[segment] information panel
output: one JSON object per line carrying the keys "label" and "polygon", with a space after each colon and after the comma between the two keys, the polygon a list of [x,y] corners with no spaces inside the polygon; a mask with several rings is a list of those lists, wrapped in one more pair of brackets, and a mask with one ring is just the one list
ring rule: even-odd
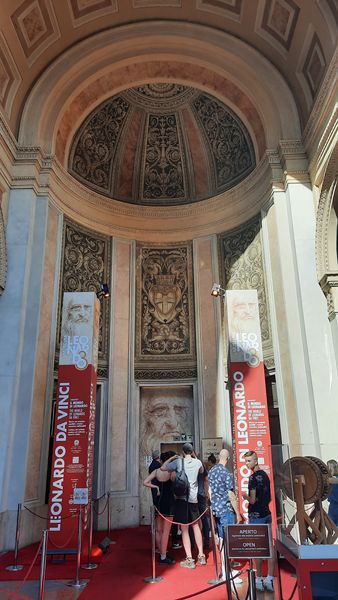
{"label": "information panel", "polygon": [[78,514],[79,504],[84,504],[84,518],[86,524],[88,511],[88,504],[91,500],[92,488],[95,423],[96,391],[96,381],[100,304],[94,292],[64,293],[61,332],[59,368],[54,428],[54,435],[48,517],[48,525],[51,543],[57,546],[76,546],[77,530],[77,518],[72,518]]}
{"label": "information panel", "polygon": [[272,475],[271,443],[262,347],[257,292],[256,290],[231,290],[226,292],[226,305],[229,345],[229,377],[231,397],[236,465],[240,510],[244,517],[247,518],[248,508],[248,502],[242,498],[242,492],[248,492],[248,482],[251,472],[245,465],[245,453],[250,450],[254,450],[257,454],[259,467],[267,472],[270,478],[272,500],[270,507],[274,524],[276,526],[276,516]]}
{"label": "information panel", "polygon": [[248,525],[228,525],[226,538],[227,542],[227,554],[229,558],[244,559],[248,559],[261,558],[259,559],[271,558],[272,554],[271,533],[271,527],[267,524]]}

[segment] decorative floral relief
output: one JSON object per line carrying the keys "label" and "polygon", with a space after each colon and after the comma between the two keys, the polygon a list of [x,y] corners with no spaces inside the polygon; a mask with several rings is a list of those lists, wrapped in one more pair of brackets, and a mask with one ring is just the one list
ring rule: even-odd
{"label": "decorative floral relief", "polygon": [[262,248],[260,235],[261,227],[261,223],[260,218],[256,218],[245,226],[222,236],[222,246],[224,277],[224,284],[226,289],[256,289],[258,294],[260,321],[264,355],[264,359],[270,361],[273,356],[271,330],[264,272],[264,266]]}
{"label": "decorative floral relief", "polygon": [[[66,292],[83,291],[91,291],[96,292],[100,290],[100,285],[103,281],[109,283],[111,247],[110,238],[85,229],[75,224],[66,223],[64,231],[64,239],[62,273],[60,293]],[[105,298],[101,302],[101,312],[99,336],[99,358],[100,362],[107,362],[108,358],[109,342],[108,338],[109,326],[109,303]],[[59,315],[60,319],[62,296],[61,297]]]}
{"label": "decorative floral relief", "polygon": [[216,100],[204,94],[200,94],[193,102],[196,112],[203,125],[205,133],[215,165],[216,183],[216,191],[218,192],[226,190],[236,184],[252,171],[255,165],[255,160],[253,146],[249,134],[243,124],[234,113]]}
{"label": "decorative floral relief", "polygon": [[187,264],[187,249],[184,247],[172,249],[143,249],[142,254],[142,332],[141,337],[142,341],[141,350],[142,354],[167,355],[172,355],[190,353],[188,281]]}
{"label": "decorative floral relief", "polygon": [[114,158],[117,143],[130,107],[129,103],[123,98],[119,96],[112,99],[105,103],[87,119],[80,129],[73,145],[70,162],[70,172],[79,179],[94,185],[97,189],[109,194],[111,190],[111,183]]}
{"label": "decorative floral relief", "polygon": [[163,198],[185,198],[186,193],[184,187],[182,156],[179,139],[177,120],[175,114],[169,115],[149,115],[147,141],[144,172],[143,199]]}

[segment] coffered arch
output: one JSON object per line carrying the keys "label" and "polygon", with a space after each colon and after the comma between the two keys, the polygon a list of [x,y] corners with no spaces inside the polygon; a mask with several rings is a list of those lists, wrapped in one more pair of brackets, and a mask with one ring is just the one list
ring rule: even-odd
{"label": "coffered arch", "polygon": [[[23,110],[20,126],[19,143],[25,146],[40,146],[47,154],[56,152],[63,163],[71,139],[76,129],[88,114],[105,99],[127,88],[154,82],[169,81],[204,89],[237,111],[245,124],[254,132],[254,139],[260,157],[265,148],[275,148],[281,139],[300,138],[300,125],[296,105],[289,88],[284,79],[266,58],[242,41],[226,33],[190,23],[168,23],[160,21],[133,24],[114,29],[114,37],[111,31],[102,32],[79,43],[57,58],[45,71],[35,84],[28,97]],[[60,137],[64,147],[60,149]]]}

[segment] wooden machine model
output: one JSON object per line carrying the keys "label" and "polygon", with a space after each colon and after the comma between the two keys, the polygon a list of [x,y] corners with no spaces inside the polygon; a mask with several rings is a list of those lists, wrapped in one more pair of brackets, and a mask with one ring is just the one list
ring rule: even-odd
{"label": "wooden machine model", "polygon": [[[338,529],[328,515],[323,506],[323,501],[328,497],[329,493],[331,480],[329,471],[325,463],[321,460],[315,457],[309,456],[304,457],[296,456],[287,460],[283,465],[281,474],[282,490],[286,496],[296,503],[296,512],[290,521],[286,528],[285,533],[291,536],[291,532],[295,525],[298,524],[301,544],[307,544],[311,543],[315,545],[324,544],[333,544],[338,536]],[[306,508],[309,504],[313,504],[312,508]]]}

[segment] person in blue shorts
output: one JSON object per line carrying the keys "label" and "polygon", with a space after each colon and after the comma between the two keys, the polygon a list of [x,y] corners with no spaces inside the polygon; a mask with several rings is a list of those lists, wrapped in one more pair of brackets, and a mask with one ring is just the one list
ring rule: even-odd
{"label": "person in blue shorts", "polygon": [[[248,493],[242,492],[243,498],[248,501],[248,518],[250,524],[272,524],[272,519],[269,506],[271,499],[270,481],[266,472],[259,467],[258,462],[258,458],[256,452],[250,450],[244,454],[245,464],[252,472],[249,478],[248,487]],[[272,592],[274,591],[274,572],[275,561],[274,558],[268,560],[268,576],[263,581],[262,572],[262,559],[255,559],[256,569],[256,589],[263,592],[265,590]]]}
{"label": "person in blue shorts", "polygon": [[[219,457],[219,463],[212,467],[208,474],[209,495],[212,509],[215,519],[219,541],[219,549],[222,550],[223,544],[223,527],[229,525],[241,522],[241,517],[237,500],[234,490],[234,479],[227,467],[230,457],[228,449],[221,449]],[[241,583],[244,581],[238,577],[239,571],[232,570],[232,577],[236,579],[236,583]],[[222,565],[223,577],[225,580],[225,572],[224,561],[222,560]]]}

